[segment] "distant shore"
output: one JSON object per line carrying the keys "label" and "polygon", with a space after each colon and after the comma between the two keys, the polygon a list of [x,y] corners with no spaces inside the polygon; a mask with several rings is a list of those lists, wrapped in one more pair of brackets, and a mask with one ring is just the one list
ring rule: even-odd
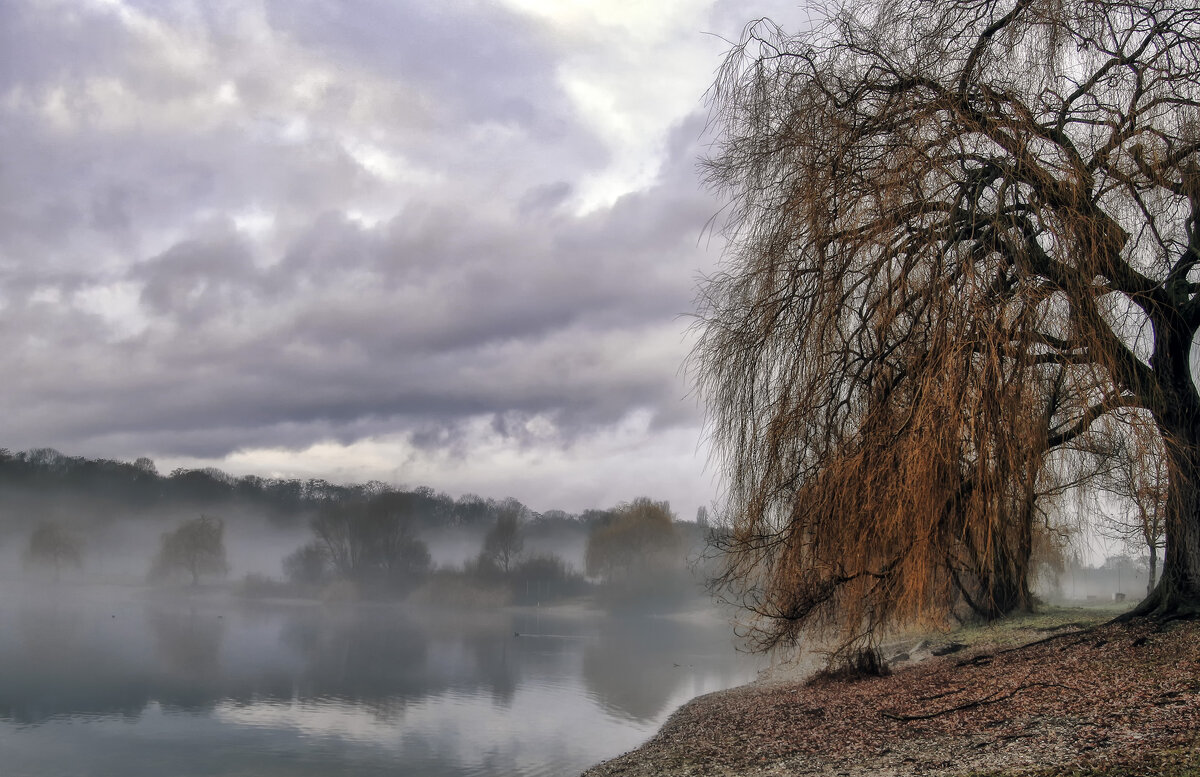
{"label": "distant shore", "polygon": [[[1061,611],[1054,618],[1028,619],[993,630],[977,630],[962,635],[963,642],[918,640],[898,659],[891,676],[856,680],[802,679],[779,670],[749,685],[699,697],[678,710],[651,740],[638,749],[589,769],[583,777],[842,775],[849,777],[927,775],[987,777],[1163,774],[1180,777],[1200,775],[1200,624],[1195,621],[1107,623],[1105,613]],[[953,651],[938,657],[939,646]]]}

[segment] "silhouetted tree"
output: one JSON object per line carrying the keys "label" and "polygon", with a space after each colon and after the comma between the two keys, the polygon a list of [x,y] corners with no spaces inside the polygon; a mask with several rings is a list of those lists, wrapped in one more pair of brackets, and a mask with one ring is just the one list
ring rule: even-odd
{"label": "silhouetted tree", "polygon": [[327,546],[319,539],[304,545],[284,558],[282,562],[283,571],[286,579],[290,582],[305,585],[320,585],[326,582],[330,573],[330,558]]}
{"label": "silhouetted tree", "polygon": [[53,567],[55,582],[59,580],[63,566],[71,566],[77,568],[82,565],[82,542],[75,536],[51,521],[38,524],[31,533],[25,555],[25,563]]}
{"label": "silhouetted tree", "polygon": [[332,566],[342,577],[361,583],[380,583],[393,586],[409,584],[428,570],[431,559],[427,546],[416,534],[412,495],[401,492],[386,492],[368,500],[330,505],[323,509],[313,523],[314,531],[326,550]]}
{"label": "silhouetted tree", "polygon": [[221,519],[209,516],[202,516],[196,519],[184,522],[174,530],[161,535],[159,550],[153,562],[149,575],[150,579],[163,579],[178,573],[189,574],[193,586],[198,584],[203,575],[224,576],[229,571],[223,537],[224,524]]}
{"label": "silhouetted tree", "polygon": [[968,0],[951,3],[845,0],[808,32],[790,36],[768,22],[755,23],[730,55],[712,91],[718,137],[709,179],[731,202],[729,263],[701,292],[702,337],[693,362],[708,403],[713,437],[729,476],[729,563],[723,580],[756,615],[760,647],[792,642],[806,630],[837,629],[848,643],[868,641],[878,625],[945,613],[959,598],[948,556],[976,544],[971,573],[980,580],[994,575],[1015,557],[987,544],[1019,523],[1041,463],[1130,412],[1142,413],[1158,431],[1167,461],[1166,559],[1161,581],[1139,611],[1169,614],[1200,604],[1200,396],[1192,377],[1190,351],[1200,319],[1200,119],[1199,11],[1190,0]]}
{"label": "silhouetted tree", "polygon": [[454,505],[453,513],[455,521],[464,525],[481,525],[495,514],[495,506],[493,500],[486,500],[476,494],[463,494]]}
{"label": "silhouetted tree", "polygon": [[480,558],[493,565],[504,573],[508,573],[519,557],[524,547],[521,524],[525,507],[515,500],[509,499],[502,504],[495,524],[485,536]]}

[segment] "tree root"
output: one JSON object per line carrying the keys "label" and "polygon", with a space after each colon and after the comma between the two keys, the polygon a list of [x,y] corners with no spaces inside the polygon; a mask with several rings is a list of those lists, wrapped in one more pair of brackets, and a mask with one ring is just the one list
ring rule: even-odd
{"label": "tree root", "polygon": [[1020,651],[1031,647],[1048,643],[1063,638],[1075,636],[1086,635],[1094,631],[1100,624],[1097,625],[1078,629],[1070,631],[1063,631],[1034,641],[997,651],[996,655],[1002,655]]}
{"label": "tree root", "polygon": [[1021,685],[1005,694],[998,691],[983,698],[928,713],[908,715],[895,713],[885,710],[881,711],[881,715],[889,719],[905,722],[931,719],[956,712],[963,711],[1006,701],[1023,691],[1040,687],[1057,687],[1069,690],[1076,690],[1068,686],[1059,683],[1043,682]]}
{"label": "tree root", "polygon": [[1161,580],[1159,586],[1148,596],[1134,608],[1114,618],[1111,623],[1128,623],[1142,618],[1162,624],[1176,620],[1192,620],[1200,618],[1200,602],[1192,598],[1171,590],[1165,590]]}

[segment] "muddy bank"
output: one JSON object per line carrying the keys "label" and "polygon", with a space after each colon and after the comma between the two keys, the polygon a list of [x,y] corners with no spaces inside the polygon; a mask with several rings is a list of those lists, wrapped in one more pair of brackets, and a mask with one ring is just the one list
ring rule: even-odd
{"label": "muddy bank", "polygon": [[1200,624],[1194,621],[1139,622],[1062,630],[1024,646],[974,645],[950,654],[902,663],[890,677],[859,680],[759,683],[698,698],[680,709],[645,746],[586,771],[585,777],[672,775],[844,775],[848,776],[1057,774],[1074,767],[1074,774],[1200,774]]}

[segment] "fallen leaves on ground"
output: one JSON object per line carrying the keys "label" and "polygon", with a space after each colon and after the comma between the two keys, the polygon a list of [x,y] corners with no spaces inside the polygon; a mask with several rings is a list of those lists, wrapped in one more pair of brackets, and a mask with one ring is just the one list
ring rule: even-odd
{"label": "fallen leaves on ground", "polygon": [[856,680],[818,680],[811,683],[735,689],[702,697],[683,707],[644,747],[587,771],[586,777],[661,775],[895,775],[1073,774],[1086,775],[1155,773],[1168,766],[1178,774],[1200,774],[1200,623],[1142,621],[1063,633],[1023,647],[1003,649],[980,647],[928,660],[885,677]]}

